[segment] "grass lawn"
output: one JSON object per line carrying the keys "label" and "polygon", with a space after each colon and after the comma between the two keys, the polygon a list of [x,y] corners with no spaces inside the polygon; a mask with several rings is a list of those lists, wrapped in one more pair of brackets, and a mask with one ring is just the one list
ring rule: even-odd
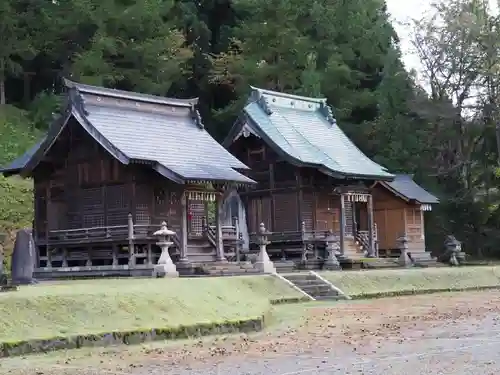
{"label": "grass lawn", "polygon": [[463,289],[477,287],[489,287],[500,286],[500,266],[491,267],[489,266],[480,266],[476,267],[457,267],[398,269],[339,272],[321,272],[321,275],[338,287],[345,293],[351,296],[360,296],[381,293],[393,293],[423,290],[422,291],[450,289]]}
{"label": "grass lawn", "polygon": [[48,283],[24,287],[19,292],[0,293],[0,341],[11,342],[20,340],[110,332],[152,328],[163,328],[258,317],[270,309],[269,301],[273,299],[302,297],[296,291],[272,276],[248,276],[246,277],[155,279],[125,279],[95,280]]}

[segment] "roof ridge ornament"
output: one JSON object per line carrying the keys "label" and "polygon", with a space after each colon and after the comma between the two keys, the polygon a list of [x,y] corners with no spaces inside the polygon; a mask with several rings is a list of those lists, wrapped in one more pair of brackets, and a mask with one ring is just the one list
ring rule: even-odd
{"label": "roof ridge ornament", "polygon": [[335,118],[333,110],[331,106],[327,104],[326,100],[321,103],[320,108],[321,113],[325,116],[327,121],[331,124],[334,125],[337,123]]}
{"label": "roof ridge ornament", "polygon": [[201,129],[205,129],[204,126],[201,115],[199,111],[195,106],[193,103],[190,108],[191,115],[195,122],[197,126]]}
{"label": "roof ridge ornament", "polygon": [[263,95],[259,91],[259,97],[257,101],[258,104],[269,117],[273,112],[269,105],[268,99]]}

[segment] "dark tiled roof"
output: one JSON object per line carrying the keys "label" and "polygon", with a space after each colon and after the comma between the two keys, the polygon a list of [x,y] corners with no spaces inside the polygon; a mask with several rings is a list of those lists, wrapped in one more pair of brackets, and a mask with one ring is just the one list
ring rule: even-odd
{"label": "dark tiled roof", "polygon": [[[158,172],[178,182],[193,180],[225,181],[243,183],[254,183],[235,169],[249,169],[211,137],[204,128],[195,106],[197,99],[184,100],[159,97],[78,84],[67,81],[71,106],[71,114],[102,146],[124,163],[139,162],[143,161],[151,163]],[[50,146],[51,140],[40,146],[45,149]],[[57,129],[51,129],[48,134],[58,134]],[[47,151],[40,150],[42,154]]]}
{"label": "dark tiled roof", "polygon": [[249,101],[244,110],[246,124],[242,122],[234,127],[225,142],[226,146],[232,142],[244,126],[248,126],[250,131],[261,137],[279,153],[299,164],[316,167],[328,173],[351,177],[391,180],[393,176],[383,167],[373,161],[360,151],[338,126],[327,104],[325,99],[316,99],[252,88],[253,92]]}
{"label": "dark tiled roof", "polygon": [[44,138],[38,142],[33,146],[24,154],[14,160],[9,164],[4,167],[0,167],[0,173],[7,175],[18,174],[24,167],[31,158],[40,147],[40,145],[44,142],[45,138]]}
{"label": "dark tiled roof", "polygon": [[398,193],[404,197],[409,200],[414,200],[420,203],[427,204],[434,204],[439,203],[438,198],[427,191],[422,187],[415,182],[410,175],[402,174],[396,174],[394,180],[390,182],[383,182],[391,189]]}

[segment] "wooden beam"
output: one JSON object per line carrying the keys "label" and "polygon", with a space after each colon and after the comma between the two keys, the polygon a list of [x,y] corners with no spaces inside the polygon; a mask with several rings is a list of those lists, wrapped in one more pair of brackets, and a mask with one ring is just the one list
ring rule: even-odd
{"label": "wooden beam", "polygon": [[368,212],[368,223],[369,239],[369,243],[368,256],[373,257],[375,256],[374,250],[373,221],[374,223],[373,214],[373,199],[372,195],[369,195],[367,204]]}
{"label": "wooden beam", "polygon": [[344,240],[345,242],[345,221],[346,223],[345,216],[345,205],[344,196],[342,193],[340,196],[340,251],[341,255],[344,255],[345,251],[345,245]]}
{"label": "wooden beam", "polygon": [[222,210],[222,197],[220,194],[217,198],[216,221],[216,255],[217,261],[226,261],[226,259],[224,253],[222,230],[221,219],[220,221]]}
{"label": "wooden beam", "polygon": [[273,191],[274,193],[275,185],[275,177],[274,164],[270,162],[269,166],[270,188],[271,194],[270,192],[270,197],[271,221],[270,226],[267,230],[273,231],[276,226],[275,223],[275,197]]}
{"label": "wooden beam", "polygon": [[182,214],[181,221],[181,248],[179,249],[180,253],[180,260],[185,262],[188,261],[188,222],[187,217],[188,209],[187,198],[183,191],[181,198],[181,216]]}
{"label": "wooden beam", "polygon": [[303,196],[301,186],[301,169],[297,168],[295,172],[296,182],[296,187],[297,195],[296,193],[297,198],[296,202],[297,206],[297,228],[300,229],[302,228],[303,219],[302,206]]}

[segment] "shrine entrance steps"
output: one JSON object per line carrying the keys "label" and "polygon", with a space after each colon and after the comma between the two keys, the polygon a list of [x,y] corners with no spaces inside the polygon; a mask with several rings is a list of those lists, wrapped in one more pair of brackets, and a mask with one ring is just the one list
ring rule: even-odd
{"label": "shrine entrance steps", "polygon": [[306,272],[297,272],[292,274],[281,274],[281,276],[312,297],[316,300],[336,300],[345,299],[345,296],[341,296],[338,291],[333,288],[332,285],[319,278],[312,273]]}
{"label": "shrine entrance steps", "polygon": [[243,275],[262,274],[249,262],[212,262],[210,263],[200,264],[194,265],[194,274],[201,276],[236,276]]}

